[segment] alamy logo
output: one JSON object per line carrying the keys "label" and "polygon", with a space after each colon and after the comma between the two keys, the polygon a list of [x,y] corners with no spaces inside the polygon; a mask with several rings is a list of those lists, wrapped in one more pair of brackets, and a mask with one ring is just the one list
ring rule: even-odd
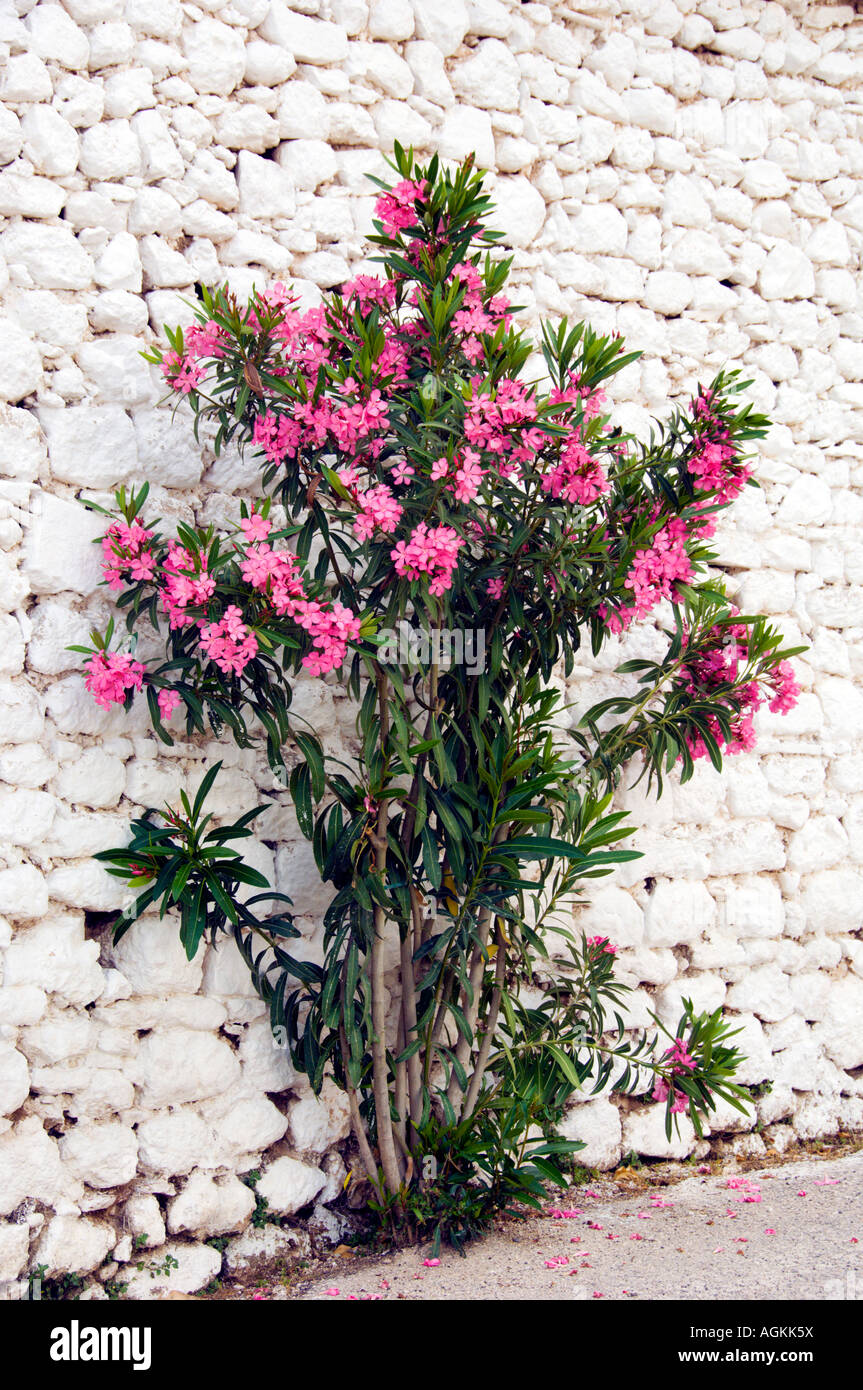
{"label": "alamy logo", "polygon": [[118,1361],[133,1362],[133,1370],[149,1370],[151,1365],[151,1328],[107,1327],[80,1326],[78,1320],[73,1320],[68,1327],[55,1327],[51,1334],[50,1356],[53,1361],[62,1362]]}
{"label": "alamy logo", "polygon": [[485,669],[485,629],[426,629],[414,627],[403,621],[394,629],[383,629],[380,634],[383,640],[378,650],[379,660],[384,663],[411,666],[425,666],[432,662],[444,669],[463,665],[470,676],[479,676]]}

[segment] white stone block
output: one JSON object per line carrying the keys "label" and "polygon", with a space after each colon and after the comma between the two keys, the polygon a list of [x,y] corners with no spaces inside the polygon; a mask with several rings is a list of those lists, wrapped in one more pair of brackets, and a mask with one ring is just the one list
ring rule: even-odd
{"label": "white stone block", "polygon": [[780,1021],[793,1012],[793,1002],[790,995],[789,978],[777,966],[765,965],[748,973],[743,979],[730,986],[727,997],[728,1005],[735,1009],[752,1013],[766,1021]]}
{"label": "white stone block", "polygon": [[156,1196],[146,1193],[136,1193],[127,1200],[124,1209],[124,1227],[132,1236],[138,1238],[135,1249],[157,1247],[164,1242],[166,1233],[164,1220]]}
{"label": "white stone block", "polygon": [[154,1249],[143,1270],[132,1275],[129,1280],[125,1297],[134,1300],[146,1300],[158,1297],[169,1297],[173,1293],[194,1293],[206,1288],[219,1273],[223,1261],[220,1252],[207,1245],[178,1242],[170,1242]]}
{"label": "white stone block", "polygon": [[[244,1083],[258,1090],[273,1094],[281,1093],[292,1088],[296,1084],[297,1074],[292,1063],[288,1049],[281,1045],[281,1040],[273,1035],[268,1020],[260,1019],[248,1024],[240,1041],[239,1054],[242,1065]],[[296,951],[296,942],[291,948]]]}
{"label": "white stone block", "polygon": [[411,38],[414,32],[415,24],[414,12],[410,0],[370,0],[368,12],[368,27],[371,38],[400,42]]}
{"label": "white stone block", "polygon": [[148,364],[141,358],[142,343],[129,335],[113,334],[82,344],[76,353],[76,359],[86,378],[95,388],[95,398],[101,402],[118,402],[127,408],[151,402],[155,395]]}
{"label": "white stone block", "polygon": [[423,40],[419,40],[405,44],[405,58],[413,75],[416,93],[442,107],[446,108],[452,105],[455,98],[445,67],[443,54],[433,43]]}
{"label": "white stone block", "polygon": [[286,81],[296,70],[296,61],[291,53],[279,45],[267,42],[261,39],[248,40],[245,46],[245,80],[249,85],[276,86]]}
{"label": "white stone block", "polygon": [[200,1240],[242,1230],[255,1207],[255,1198],[250,1188],[231,1173],[217,1176],[201,1171],[192,1172],[182,1191],[170,1204],[168,1209],[167,1228],[171,1234],[189,1234]]}
{"label": "white stone block", "polygon": [[457,161],[465,158],[467,154],[474,153],[477,166],[483,168],[494,168],[495,152],[493,130],[488,113],[465,107],[459,107],[446,112],[439,132],[439,150],[442,158]]}
{"label": "white stone block", "polygon": [[40,353],[30,336],[16,322],[3,317],[0,321],[0,400],[16,403],[37,389],[42,379],[42,361]]}
{"label": "white stone block", "polygon": [[781,935],[784,923],[784,909],[782,896],[778,884],[768,878],[759,878],[748,881],[736,881],[729,886],[720,900],[720,927],[739,937],[775,938]]}
{"label": "white stone block", "polygon": [[83,289],[89,286],[93,277],[93,261],[68,228],[42,226],[22,222],[14,225],[0,235],[0,250],[9,264],[21,263],[38,286],[50,289]]}
{"label": "white stone block", "polygon": [[270,1210],[283,1215],[292,1215],[311,1203],[326,1183],[326,1176],[319,1168],[305,1164],[291,1157],[283,1156],[271,1163],[257,1185],[257,1192],[267,1200]]}
{"label": "white stone block", "polygon": [[92,1272],[100,1266],[116,1241],[116,1234],[112,1226],[104,1222],[97,1222],[78,1215],[55,1215],[47,1225],[36,1248],[36,1262],[45,1268],[46,1277],[50,1277],[73,1272],[79,1274]]}
{"label": "white stone block", "polygon": [[616,1167],[620,1160],[622,1131],[620,1113],[617,1106],[605,1098],[576,1106],[569,1110],[559,1125],[557,1131],[562,1139],[579,1141],[585,1145],[575,1156],[575,1162],[592,1169],[606,1170]]}
{"label": "white stone block", "polygon": [[283,1138],[289,1122],[276,1105],[265,1096],[244,1096],[224,1104],[219,1103],[220,1114],[210,1117],[216,1139],[227,1162],[233,1162],[239,1157],[261,1152]]}
{"label": "white stone block", "polygon": [[682,882],[659,882],[648,898],[644,912],[646,942],[651,946],[674,946],[691,941],[710,929],[716,918],[716,905],[703,883]]}
{"label": "white stone block", "polygon": [[26,1057],[8,1042],[0,1041],[0,1117],[14,1114],[28,1097],[30,1091],[28,1062]]}
{"label": "white stone block", "polygon": [[479,43],[469,58],[451,66],[450,77],[455,92],[470,106],[485,109],[505,111],[517,110],[519,102],[520,70],[515,58],[506,44],[495,38],[487,38]]}
{"label": "white stone block", "polygon": [[194,993],[201,981],[203,951],[189,962],[179,939],[176,919],[148,916],[140,919],[112,949],[112,959],[136,992],[147,995],[162,996],[170,992]]}
{"label": "white stone block", "polygon": [[[39,413],[40,423],[47,437],[52,474],[58,480],[89,488],[104,489],[129,480],[135,475],[138,465],[133,425],[126,412],[118,405],[80,405],[63,409],[43,408]],[[82,535],[83,527],[79,525],[76,529],[77,535]],[[48,516],[58,515],[54,509]]]}
{"label": "white stone block", "polygon": [[504,244],[515,247],[530,247],[541,232],[546,215],[545,200],[528,179],[522,176],[514,178],[503,178],[498,181],[494,189],[495,213],[502,231]]}
{"label": "white stone block", "polygon": [[7,1215],[12,1212],[27,1198],[35,1199],[53,1207],[64,1197],[72,1195],[76,1190],[69,1175],[65,1174],[61,1163],[57,1144],[47,1133],[38,1117],[33,1115],[27,1117],[10,1130],[0,1135],[0,1214]]}
{"label": "white stone block", "polygon": [[320,1096],[309,1094],[291,1102],[288,1112],[288,1131],[292,1146],[295,1150],[323,1154],[350,1134],[350,1117],[347,1096],[327,1079],[324,1083]]}
{"label": "white stone block", "polygon": [[812,263],[804,252],[794,246],[784,243],[772,248],[759,273],[758,282],[761,295],[768,300],[810,299],[815,293],[815,283]]}
{"label": "white stone block", "polygon": [[184,31],[183,46],[188,63],[188,79],[198,92],[226,95],[241,83],[245,70],[245,58],[243,37],[235,28],[208,17],[199,20]]}
{"label": "white stone block", "polygon": [[0,1228],[0,1281],[7,1284],[17,1280],[26,1266],[29,1250],[29,1229],[26,1223],[1,1223]]}
{"label": "white stone block", "polygon": [[138,1124],[139,1163],[144,1170],[171,1176],[187,1174],[200,1163],[202,1155],[212,1152],[212,1134],[208,1126],[191,1108],[171,1109]]}
{"label": "white stone block", "polygon": [[697,1137],[688,1115],[678,1115],[674,1117],[677,1123],[672,1129],[670,1139],[665,1135],[665,1106],[652,1105],[631,1111],[622,1117],[622,1148],[624,1152],[632,1151],[646,1157],[681,1159],[687,1157],[695,1147]]}
{"label": "white stone block", "polygon": [[346,34],[338,25],[301,14],[292,9],[282,0],[272,0],[265,21],[257,27],[262,38],[283,48],[292,54],[297,62],[328,66],[342,63],[348,57],[348,44]]}
{"label": "white stone block", "polygon": [[178,1028],[167,1028],[148,1034],[143,1040],[128,1075],[141,1087],[141,1103],[153,1109],[180,1105],[217,1095],[233,1086],[240,1076],[240,1066],[233,1051],[225,1041],[202,1032]]}
{"label": "white stone block", "polygon": [[134,1178],[137,1168],[138,1145],[134,1129],[121,1122],[95,1123],[81,1119],[60,1141],[61,1159],[78,1179],[97,1189],[105,1189],[124,1185]]}
{"label": "white stone block", "polygon": [[829,868],[842,862],[847,856],[849,844],[847,833],[838,819],[833,816],[812,816],[802,828],[791,835],[789,842],[787,864],[790,869],[808,873]]}
{"label": "white stone block", "polygon": [[21,125],[24,138],[24,156],[32,162],[37,171],[50,177],[69,175],[77,168],[80,147],[79,138],[73,126],[51,107],[35,106],[25,113]]}
{"label": "white stone block", "polygon": [[18,918],[26,920],[38,919],[44,915],[48,906],[48,891],[44,876],[34,865],[22,864],[16,867],[0,870],[0,912],[14,919]]}
{"label": "white stone block", "polygon": [[295,139],[282,143],[278,148],[277,161],[289,184],[295,189],[313,191],[321,184],[328,182],[335,177],[338,167],[336,157],[330,146],[321,140],[307,139]]}

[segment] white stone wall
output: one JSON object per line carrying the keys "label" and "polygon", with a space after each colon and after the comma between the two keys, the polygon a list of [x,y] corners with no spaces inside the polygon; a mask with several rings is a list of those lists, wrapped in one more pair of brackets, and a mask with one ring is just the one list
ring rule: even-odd
{"label": "white stone wall", "polygon": [[[863,498],[863,318],[858,294],[863,211],[863,17],[851,4],[717,0],[294,0],[62,0],[0,0],[0,401],[0,844],[0,1280],[15,1279],[28,1260],[57,1272],[129,1261],[133,1235],[180,1253],[189,1288],[215,1273],[214,1252],[184,1242],[244,1227],[252,1198],[234,1175],[261,1165],[270,1208],[289,1214],[341,1191],[345,1112],[337,1093],[317,1102],[270,1043],[263,1012],[231,952],[185,962],[170,924],[142,923],[113,951],[98,917],[118,906],[117,886],[89,856],[121,841],[131,815],[201,777],[212,748],[155,743],[143,712],[105,714],[85,694],[77,657],[65,649],[109,616],[90,540],[99,528],[75,499],[147,477],[162,516],[217,519],[236,507],[256,467],[197,449],[186,417],[159,406],[160,384],[137,354],[164,322],[185,319],[195,283],[228,279],[240,292],[273,276],[294,280],[308,299],[358,270],[373,209],[365,174],[379,172],[394,138],[454,160],[471,151],[493,174],[499,221],[515,254],[515,297],[539,314],[588,317],[599,330],[620,330],[646,355],[615,380],[620,423],[638,429],[726,362],[745,364],[756,402],[776,421],[757,468],[763,491],[747,490],[721,528],[721,556],[744,609],[766,611],[811,651],[796,665],[804,694],[790,718],[762,717],[759,753],[730,759],[722,779],[708,769],[655,805],[628,790],[645,858],[599,886],[582,923],[617,940],[637,1022],[653,1007],[673,1021],[683,996],[740,1017],[748,1083],[773,1082],[756,1116],[775,1144],[863,1125],[863,691]],[[314,957],[322,888],[287,807],[279,801],[263,820],[254,859],[304,907],[305,950]],[[624,1151],[668,1152],[656,1107],[619,1108],[603,1098],[573,1107],[569,1131],[590,1141],[584,1162],[611,1165]],[[218,799],[225,812],[252,805],[269,781],[262,761],[222,743]],[[322,733],[350,744],[353,719],[337,689],[309,682],[301,694]],[[617,651],[573,677],[571,696],[584,706],[608,692]],[[716,1132],[754,1128],[729,1112]],[[630,640],[650,651],[657,640],[649,626]]]}

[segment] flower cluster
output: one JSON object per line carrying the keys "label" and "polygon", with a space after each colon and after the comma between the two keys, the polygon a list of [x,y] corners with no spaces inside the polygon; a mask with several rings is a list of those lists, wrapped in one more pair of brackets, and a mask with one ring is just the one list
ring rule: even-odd
{"label": "flower cluster", "polygon": [[398,574],[411,580],[419,579],[423,575],[428,576],[430,593],[438,597],[451,587],[453,573],[457,564],[459,548],[465,543],[453,528],[443,525],[431,528],[421,522],[411,533],[408,541],[400,541],[390,554]]}
{"label": "flower cluster", "polygon": [[716,412],[717,403],[713,392],[705,391],[691,402],[696,430],[693,455],[687,460],[687,468],[698,489],[713,494],[718,502],[726,505],[735,498],[752,475],[752,469],[740,460],[737,449],[731,441],[728,430]]}
{"label": "flower cluster", "polygon": [[[758,679],[748,670],[750,663],[750,629],[745,623],[723,622],[713,626],[683,667],[679,683],[688,694],[701,699],[706,698],[723,705],[732,712],[731,729],[732,737],[726,742],[726,753],[734,753],[751,750],[755,745],[754,715],[765,699]],[[800,692],[789,662],[781,661],[765,675],[765,682],[772,693],[769,703],[770,711],[786,714],[796,703]],[[709,753],[702,734],[693,734],[686,739],[692,758],[708,757]],[[720,748],[725,741],[720,723],[714,715],[707,715],[707,722],[712,736]],[[738,610],[732,608],[732,618]]]}
{"label": "flower cluster", "polygon": [[153,532],[144,528],[136,520],[129,524],[119,520],[110,526],[102,539],[103,562],[102,567],[103,578],[112,590],[122,589],[124,581],[135,582],[153,578],[156,561],[151,546]]}
{"label": "flower cluster", "polygon": [[361,493],[357,500],[359,509],[353,525],[354,534],[361,540],[368,540],[376,528],[388,533],[394,532],[403,512],[401,505],[397,502],[390,488],[385,484],[379,484]]}
{"label": "flower cluster", "polygon": [[108,710],[113,703],[124,704],[128,690],[141,690],[145,669],[142,663],[135,661],[130,653],[97,651],[88,659],[85,685],[99,705]]}
{"label": "flower cluster", "polygon": [[543,477],[541,487],[555,500],[562,497],[569,503],[587,506],[609,490],[609,482],[601,466],[577,437],[573,437],[568,443],[556,465]]}
{"label": "flower cluster", "polygon": [[341,666],[346,656],[348,642],[358,640],[360,633],[360,619],[343,604],[336,602],[329,606],[310,599],[299,607],[295,615],[297,623],[312,636],[313,651],[303,658],[303,665],[311,675],[320,676]]}
{"label": "flower cluster", "polygon": [[200,624],[200,646],[208,658],[225,674],[241,675],[248,662],[256,655],[258,648],[257,638],[244,623],[242,610],[237,605],[229,605],[221,621],[208,624]]}
{"label": "flower cluster", "polygon": [[395,237],[404,229],[417,223],[418,217],[415,204],[423,199],[427,190],[426,180],[414,181],[405,179],[395,185],[390,192],[383,194],[375,201],[375,212],[381,221],[386,236]]}
{"label": "flower cluster", "polygon": [[677,1037],[662,1059],[670,1063],[669,1070],[672,1077],[671,1088],[665,1078],[659,1078],[652,1093],[653,1099],[664,1104],[672,1093],[671,1114],[684,1113],[689,1109],[689,1097],[674,1086],[673,1079],[674,1075],[684,1075],[693,1073],[696,1068],[696,1061],[687,1050],[682,1038]]}

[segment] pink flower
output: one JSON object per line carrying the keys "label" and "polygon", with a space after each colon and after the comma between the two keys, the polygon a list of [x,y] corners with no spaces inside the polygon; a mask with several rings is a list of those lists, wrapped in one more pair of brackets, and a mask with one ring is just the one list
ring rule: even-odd
{"label": "pink flower", "polygon": [[250,517],[241,519],[240,526],[244,533],[247,542],[266,541],[273,524],[259,514],[253,512]]}
{"label": "pink flower", "polygon": [[99,705],[108,710],[113,703],[123,704],[128,690],[141,690],[145,669],[142,663],[135,661],[129,653],[106,653],[101,650],[88,659],[85,685]]}
{"label": "pink flower", "polygon": [[110,588],[116,590],[121,588],[124,579],[138,582],[154,578],[156,560],[150,547],[153,533],[140,525],[136,520],[129,524],[122,522],[112,523],[102,540],[103,561],[102,568],[103,577]]}
{"label": "pink flower", "polygon": [[695,1069],[696,1064],[694,1059],[686,1049],[682,1039],[677,1037],[670,1048],[665,1053],[663,1057],[670,1060],[672,1073],[682,1074]]}
{"label": "pink flower", "polygon": [[169,721],[175,710],[181,703],[181,699],[178,693],[173,690],[161,689],[157,695],[157,701],[161,716],[163,721]]}
{"label": "pink flower", "polygon": [[375,204],[375,212],[382,222],[385,235],[396,238],[402,230],[415,224],[420,215],[415,209],[415,203],[424,197],[427,187],[426,180],[417,182],[403,180],[392,189],[379,197]]}
{"label": "pink flower", "polygon": [[595,952],[613,955],[617,954],[617,947],[610,943],[609,938],[597,936],[587,940],[587,945],[592,948]]}
{"label": "pink flower", "polygon": [[653,538],[650,547],[637,552],[624,586],[632,591],[634,600],[632,616],[643,617],[663,598],[674,598],[675,584],[688,582],[692,577],[692,567],[686,548],[688,535],[685,523],[675,516]]}
{"label": "pink flower", "polygon": [[415,470],[404,460],[400,460],[392,469],[392,476],[397,484],[405,484],[414,474]]}
{"label": "pink flower", "polygon": [[428,1258],[423,1261],[424,1266],[429,1267],[438,1267],[441,1263],[440,1259],[436,1258]]}
{"label": "pink flower", "polygon": [[503,594],[504,581],[502,577],[489,579],[486,586],[487,592],[490,597],[495,600],[499,600]]}
{"label": "pink flower", "polygon": [[424,523],[420,523],[412,532],[408,541],[399,542],[391,552],[397,574],[415,580],[426,574],[430,581],[430,592],[434,595],[440,595],[451,587],[453,573],[456,567],[458,550],[464,542],[452,528],[441,525],[430,528]]}
{"label": "pink flower", "polygon": [[441,457],[433,463],[430,474],[431,480],[437,481],[446,476],[450,466],[447,457]]}
{"label": "pink flower", "polygon": [[253,659],[258,650],[258,639],[244,623],[242,612],[235,604],[226,609],[222,621],[210,624],[201,623],[200,645],[209,659],[225,674],[241,675],[249,661]]}
{"label": "pink flower", "polygon": [[478,494],[483,476],[483,470],[475,463],[465,463],[455,472],[455,479],[452,489],[457,500],[461,502],[471,502]]}
{"label": "pink flower", "polygon": [[354,534],[361,540],[368,540],[376,528],[388,533],[393,533],[403,513],[403,508],[396,500],[390,488],[385,484],[379,484],[368,489],[358,497],[359,510],[353,525]]}
{"label": "pink flower", "polygon": [[769,677],[769,682],[774,692],[773,697],[769,702],[769,710],[775,713],[786,714],[795,706],[800,692],[800,688],[795,679],[792,667],[788,661],[782,660]]}
{"label": "pink flower", "polygon": [[556,500],[562,497],[568,503],[588,506],[609,489],[608,479],[599,464],[577,437],[573,437],[555,467],[542,478],[542,488]]}

